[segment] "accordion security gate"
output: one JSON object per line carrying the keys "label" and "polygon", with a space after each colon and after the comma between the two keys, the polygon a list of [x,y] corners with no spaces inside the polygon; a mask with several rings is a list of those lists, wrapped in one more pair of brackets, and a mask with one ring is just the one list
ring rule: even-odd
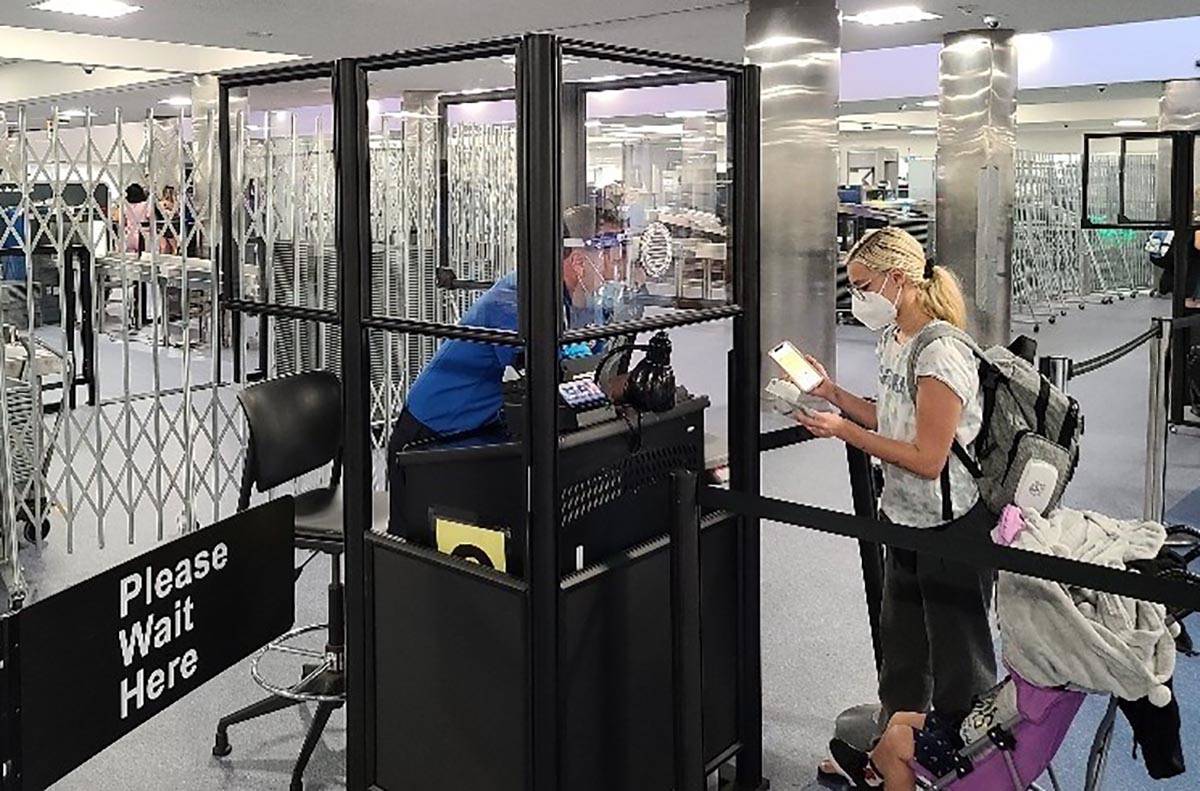
{"label": "accordion security gate", "polygon": [[[1017,155],[1014,210],[1013,281],[1014,320],[1034,323],[1035,328],[1042,320],[1052,323],[1068,313],[1067,307],[1093,302],[1110,303],[1149,288],[1153,277],[1149,261],[1143,251],[1144,237],[1131,230],[1098,230],[1081,228],[1082,194],[1081,157],[1071,154],[1047,154],[1023,151]],[[1156,204],[1157,156],[1147,154],[1126,156],[1126,201],[1132,212],[1153,214]],[[1091,170],[1092,205],[1116,206],[1119,187],[1117,156],[1094,155]]]}
{"label": "accordion security gate", "polygon": [[[81,125],[54,113],[45,125],[22,113],[0,142],[0,258],[6,263],[0,291],[0,322],[6,329],[0,355],[5,375],[0,381],[0,556],[9,590],[21,591],[19,550],[45,537],[72,552],[162,539],[231,513],[236,505],[247,431],[235,396],[247,380],[321,368],[340,371],[340,338],[335,328],[317,322],[278,316],[256,323],[222,317],[214,293],[220,278],[215,258],[218,179],[212,176],[218,154],[212,116],[130,119],[87,112]],[[409,113],[385,119],[372,140],[372,273],[387,286],[374,296],[378,313],[453,322],[479,292],[437,289],[439,139],[444,140],[448,167],[447,202],[460,232],[446,242],[460,265],[459,278],[486,284],[515,267],[515,128],[510,124],[455,124],[441,131],[435,117]],[[235,127],[231,169],[237,194],[233,228],[242,257],[236,284],[241,297],[281,305],[336,310],[339,284],[335,246],[333,131],[331,118],[303,124],[298,112],[253,133],[246,116]],[[372,338],[372,420],[376,448],[382,448],[411,382],[436,349],[436,339],[380,333]],[[124,194],[135,183],[148,193],[144,206],[131,206]]]}
{"label": "accordion security gate", "polygon": [[[437,115],[403,112],[385,115],[370,136],[372,246],[370,251],[372,278],[383,287],[372,293],[372,308],[382,315],[400,315],[424,321],[454,322],[482,291],[438,287],[440,248],[447,247],[458,279],[487,285],[515,267],[515,130],[511,124],[453,124],[443,131]],[[334,237],[332,124],[320,115],[313,126],[302,130],[294,120],[284,133],[252,135],[245,110],[235,116],[233,183],[241,198],[234,206],[235,244],[249,263],[238,286],[243,299],[303,309],[336,311],[339,285]],[[371,338],[371,414],[376,448],[383,448],[412,382],[436,350],[434,338],[380,334]],[[319,368],[341,370],[340,337],[325,324],[300,318],[269,316],[259,325],[267,336],[258,338],[260,375],[270,377]],[[446,160],[449,239],[438,237],[439,162]]]}
{"label": "accordion security gate", "polygon": [[[185,117],[128,121],[117,114],[108,123],[87,111],[82,125],[69,126],[57,112],[42,126],[23,111],[2,142],[1,178],[7,185],[3,219],[5,279],[0,315],[6,341],[0,348],[5,374],[0,383],[0,462],[3,466],[3,537],[0,543],[10,590],[20,596],[19,540],[42,541],[42,525],[72,553],[85,538],[99,550],[114,539],[134,544],[149,529],[154,540],[233,510],[244,436],[228,368],[212,350],[221,333],[212,287],[218,272],[210,252],[216,195],[211,177],[216,151]],[[135,183],[145,191],[145,200],[131,203],[124,194]]]}

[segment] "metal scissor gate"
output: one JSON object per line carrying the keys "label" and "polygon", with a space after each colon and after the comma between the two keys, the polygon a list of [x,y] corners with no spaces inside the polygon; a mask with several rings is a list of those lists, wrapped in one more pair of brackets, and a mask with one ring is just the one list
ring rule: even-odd
{"label": "metal scissor gate", "polygon": [[[262,112],[243,107],[232,118],[233,235],[240,260],[233,287],[238,298],[294,308],[295,316],[232,317],[217,306],[221,274],[217,263],[219,178],[215,109],[194,116],[101,117],[90,110],[35,116],[22,108],[0,143],[0,323],[3,327],[0,388],[0,561],[11,589],[21,590],[19,552],[23,542],[61,541],[69,553],[82,546],[101,550],[111,541],[159,540],[234,512],[247,436],[236,393],[248,382],[316,368],[341,371],[340,336],[326,324],[302,318],[305,309],[337,310],[339,285],[335,241],[333,126],[329,99],[323,106]],[[436,111],[386,113],[372,133],[372,270],[383,287],[372,295],[379,312],[430,321],[451,321],[467,309],[482,288],[516,267],[515,127],[511,122],[439,124]],[[375,447],[382,450],[411,383],[437,346],[432,338],[381,333],[372,338],[371,405]],[[473,287],[439,288],[439,265],[457,261],[456,280]],[[453,218],[454,235],[438,240],[439,210]]]}

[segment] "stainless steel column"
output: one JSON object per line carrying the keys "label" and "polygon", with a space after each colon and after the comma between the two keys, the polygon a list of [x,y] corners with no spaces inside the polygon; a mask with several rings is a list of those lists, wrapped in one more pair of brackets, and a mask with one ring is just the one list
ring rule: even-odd
{"label": "stainless steel column", "polygon": [[[746,21],[746,53],[749,61],[762,66],[761,300],[763,349],[787,338],[824,361],[832,374],[835,369],[835,350],[838,103],[840,80],[840,20],[837,0],[749,0]],[[764,375],[775,375],[764,356]]]}
{"label": "stainless steel column", "polygon": [[1147,421],[1146,461],[1143,518],[1150,521],[1163,521],[1164,510],[1169,411],[1168,407],[1169,393],[1168,363],[1171,346],[1173,325],[1171,319],[1154,319],[1160,329],[1160,334],[1150,342],[1149,393]]}
{"label": "stainless steel column", "polygon": [[1159,105],[1159,131],[1194,130],[1200,129],[1200,79],[1168,81],[1164,83]]}
{"label": "stainless steel column", "polygon": [[960,31],[946,36],[940,58],[940,101],[937,146],[936,250],[938,262],[958,274],[964,286],[970,328],[982,345],[1007,344],[1010,338],[1011,304],[1011,262],[1015,168],[1015,124],[1017,73],[1016,51],[1011,30]]}
{"label": "stainless steel column", "polygon": [[[1158,130],[1162,132],[1195,130],[1200,129],[1200,79],[1164,81],[1159,104]],[[1159,143],[1156,187],[1158,218],[1165,219],[1170,216],[1171,204],[1171,142],[1167,140]]]}

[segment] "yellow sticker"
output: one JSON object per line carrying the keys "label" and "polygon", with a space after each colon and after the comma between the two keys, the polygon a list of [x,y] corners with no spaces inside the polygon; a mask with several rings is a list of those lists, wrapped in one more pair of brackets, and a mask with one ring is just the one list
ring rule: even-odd
{"label": "yellow sticker", "polygon": [[437,547],[440,552],[506,573],[506,536],[502,531],[476,526],[455,520],[436,517],[434,525]]}

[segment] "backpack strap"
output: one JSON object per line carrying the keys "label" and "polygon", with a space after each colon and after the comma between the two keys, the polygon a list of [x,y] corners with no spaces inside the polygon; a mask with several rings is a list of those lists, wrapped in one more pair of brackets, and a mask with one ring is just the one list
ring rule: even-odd
{"label": "backpack strap", "polygon": [[[922,328],[912,340],[913,346],[908,364],[907,379],[908,388],[914,403],[916,402],[918,385],[916,370],[920,356],[934,341],[947,337],[957,339],[966,345],[981,364],[991,366],[989,361],[973,338],[962,330],[946,322],[933,322]],[[940,475],[943,519],[948,522],[954,518],[951,496],[950,463],[949,458]],[[952,453],[976,480],[983,476],[978,464],[956,438],[951,444]],[[982,388],[984,392],[983,415],[983,426],[987,425],[994,403],[990,388]]]}
{"label": "backpack strap", "polygon": [[906,379],[909,391],[914,402],[916,401],[918,384],[916,371],[918,362],[921,355],[934,341],[948,337],[958,340],[968,347],[980,363],[990,366],[990,362],[973,338],[962,330],[946,322],[939,321],[929,323],[914,336],[911,342],[913,346],[909,361]]}

